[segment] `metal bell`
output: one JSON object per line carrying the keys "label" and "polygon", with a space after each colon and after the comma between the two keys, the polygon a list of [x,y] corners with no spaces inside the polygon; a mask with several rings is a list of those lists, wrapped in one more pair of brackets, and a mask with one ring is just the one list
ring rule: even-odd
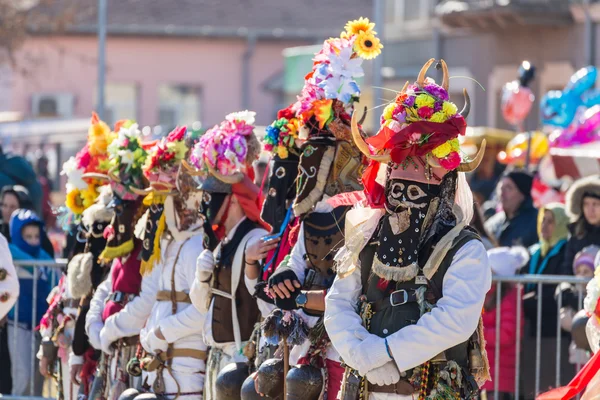
{"label": "metal bell", "polygon": [[132,357],[134,358],[130,359],[126,366],[126,371],[130,376],[134,377],[138,377],[142,375],[142,371],[141,364],[140,360],[136,357]]}

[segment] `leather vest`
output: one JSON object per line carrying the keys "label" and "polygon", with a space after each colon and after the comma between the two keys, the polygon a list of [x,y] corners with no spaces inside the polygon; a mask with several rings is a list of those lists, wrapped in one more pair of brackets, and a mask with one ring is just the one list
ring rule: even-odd
{"label": "leather vest", "polygon": [[[431,280],[427,281],[424,277],[421,269],[416,278],[408,282],[388,282],[385,290],[381,290],[380,278],[371,271],[372,261],[378,245],[373,238],[360,254],[363,293],[366,297],[366,301],[371,304],[374,312],[370,320],[368,331],[381,337],[386,337],[409,325],[416,324],[421,316],[420,307],[416,300],[416,291],[420,289],[425,291],[425,300],[431,304],[435,304],[443,295],[442,287],[444,277],[456,252],[464,245],[471,240],[480,240],[478,235],[474,231],[467,227],[460,232],[453,242],[452,246],[438,268]],[[459,366],[467,368],[469,359],[468,348],[469,340],[445,351],[445,360],[457,362]],[[419,258],[419,264],[423,266],[431,253],[431,250]]]}
{"label": "leather vest", "polygon": [[304,226],[304,237],[306,253],[304,257],[306,262],[307,267],[303,289],[308,290],[317,290],[328,289],[333,283],[335,277],[335,273],[333,267],[335,254],[344,244],[344,230],[346,213],[350,210],[349,206],[338,207],[327,213],[319,213],[315,212],[311,213],[303,220]]}
{"label": "leather vest", "polygon": [[[238,227],[232,239],[226,244],[221,247],[220,260],[217,260],[212,287],[231,294],[232,272],[232,266],[235,254],[243,238],[252,230],[258,228],[258,225],[246,218]],[[248,291],[244,282],[244,270],[243,265],[240,271],[239,285],[236,291],[236,305],[241,337],[242,342],[250,339],[255,324],[259,321],[260,313],[256,301]],[[213,295],[213,307],[212,330],[214,340],[218,343],[235,342],[232,315],[232,300],[218,295]]]}

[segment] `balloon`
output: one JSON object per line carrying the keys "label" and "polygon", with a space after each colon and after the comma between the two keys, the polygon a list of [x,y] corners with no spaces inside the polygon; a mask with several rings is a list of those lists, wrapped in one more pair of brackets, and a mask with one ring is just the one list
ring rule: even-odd
{"label": "balloon", "polygon": [[570,79],[564,90],[560,91],[550,91],[543,97],[540,105],[542,117],[542,123],[565,128],[571,124],[576,115],[578,108],[582,106],[587,107],[591,107],[600,103],[600,90],[592,89],[597,77],[597,70],[592,65],[578,70]]}
{"label": "balloon", "polygon": [[515,80],[504,85],[502,95],[501,108],[503,116],[508,123],[512,125],[520,125],[525,120],[531,109],[535,97],[528,87],[520,86],[519,82]]}
{"label": "balloon", "polygon": [[[508,164],[521,167],[525,164],[528,142],[528,134],[524,133],[519,133],[507,143],[506,150],[499,152],[497,157],[498,161],[504,164]],[[532,164],[537,164],[544,155],[546,155],[549,149],[549,142],[547,137],[542,133],[537,131],[532,133],[531,143],[530,162]]]}
{"label": "balloon", "polygon": [[596,105],[584,111],[578,118],[577,117],[575,122],[565,129],[558,135],[554,139],[551,144],[552,147],[565,148],[589,143],[600,140],[600,105]]}

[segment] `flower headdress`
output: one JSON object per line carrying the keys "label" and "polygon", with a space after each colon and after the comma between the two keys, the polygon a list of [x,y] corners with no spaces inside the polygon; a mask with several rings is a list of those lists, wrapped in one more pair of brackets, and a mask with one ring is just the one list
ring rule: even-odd
{"label": "flower headdress", "polygon": [[[444,72],[441,86],[436,84],[431,78],[425,78],[426,71],[436,60],[430,59],[422,68],[416,82],[410,86],[407,82],[394,101],[385,108],[381,120],[381,127],[377,135],[364,141],[358,128],[357,116],[353,114],[352,125],[352,134],[357,145],[366,156],[373,160],[381,162],[392,162],[399,165],[405,165],[412,158],[424,158],[431,168],[442,168],[446,171],[458,170],[460,172],[469,172],[476,168],[484,154],[485,141],[473,161],[462,160],[458,137],[465,134],[467,117],[470,109],[470,101],[467,91],[463,90],[465,101],[464,109],[459,113],[456,105],[449,101],[448,90],[449,84],[448,69],[444,60],[439,61]],[[376,154],[372,154],[370,146],[375,150]]]}
{"label": "flower headdress", "polygon": [[107,148],[114,138],[114,135],[107,124],[99,119],[96,113],[92,113],[91,124],[88,130],[87,142],[83,149],[64,163],[61,175],[67,175],[66,192],[66,207],[77,217],[81,216],[84,210],[94,203],[99,194],[99,186],[101,186],[101,182],[95,178],[95,174],[105,174],[109,169]]}
{"label": "flower headdress", "polygon": [[381,53],[382,46],[373,29],[375,25],[365,18],[361,18],[347,23],[345,31],[337,38],[330,38],[324,42],[322,50],[317,53],[314,58],[312,71],[305,77],[305,83],[297,102],[292,106],[292,110],[300,121],[299,127],[305,126],[314,134],[319,135],[318,131],[327,129],[337,138],[351,141],[348,129],[344,129],[343,121],[349,121],[353,110],[353,103],[360,97],[360,89],[356,80],[364,75],[362,64],[363,59],[372,59]]}
{"label": "flower headdress", "polygon": [[295,115],[291,106],[279,111],[277,115],[277,120],[267,127],[265,136],[263,140],[265,150],[272,153],[282,159],[287,159],[290,152],[299,155],[299,147],[297,142],[299,131],[300,121]]}
{"label": "flower headdress", "polygon": [[148,156],[143,167],[144,176],[149,180],[152,190],[160,192],[168,192],[174,189],[176,176],[182,160],[185,158],[189,149],[186,143],[186,137],[187,127],[177,127],[165,137],[163,138],[148,151]]}
{"label": "flower headdress", "polygon": [[148,147],[151,145],[142,143],[141,131],[138,128],[138,124],[133,121],[125,121],[116,126],[117,138],[108,146],[109,162],[109,170],[108,174],[115,193],[124,200],[134,200],[138,195],[132,190],[142,190],[146,185],[146,181],[143,170],[148,154]]}
{"label": "flower headdress", "polygon": [[247,111],[232,113],[226,116],[226,120],[208,130],[195,145],[190,156],[190,162],[202,175],[212,175],[221,181],[228,184],[238,183],[244,178],[244,174],[250,172],[250,165],[257,157],[259,150],[259,144],[253,133],[256,112]]}

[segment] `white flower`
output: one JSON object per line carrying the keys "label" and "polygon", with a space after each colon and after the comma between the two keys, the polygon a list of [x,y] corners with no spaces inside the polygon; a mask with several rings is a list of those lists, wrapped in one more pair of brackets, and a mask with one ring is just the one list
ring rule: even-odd
{"label": "white flower", "polygon": [[241,168],[242,166],[238,159],[238,158],[235,152],[230,149],[227,149],[224,154],[225,158],[232,162],[236,167],[237,168]]}
{"label": "white flower", "polygon": [[226,116],[226,120],[233,122],[237,121],[235,120],[241,121],[245,121],[247,125],[252,125],[256,122],[255,121],[256,112],[245,110],[243,111],[231,113]]}
{"label": "white flower", "polygon": [[83,169],[77,169],[77,163],[74,157],[72,157],[63,164],[63,170],[61,171],[61,175],[67,175],[67,186],[68,186],[82,190],[88,187],[86,182],[82,178],[84,171]]}
{"label": "white flower", "polygon": [[352,59],[351,57],[353,52],[351,47],[345,47],[340,50],[339,54],[331,53],[329,56],[330,63],[328,68],[330,73],[335,77],[341,77],[354,78],[361,77],[365,74],[361,66],[363,60],[359,57]]}
{"label": "white flower", "polygon": [[73,170],[77,169],[77,163],[75,157],[70,157],[64,164],[63,162],[63,167],[61,172],[60,175],[66,175],[68,176]]}
{"label": "white flower", "polygon": [[125,127],[121,127],[118,133],[119,133],[119,137],[122,135],[129,138],[139,138],[141,134],[141,132],[137,123],[133,123],[130,127],[126,128]]}
{"label": "white flower", "polygon": [[129,150],[119,150],[117,154],[121,159],[121,163],[132,165],[134,161],[134,157],[133,153]]}
{"label": "white flower", "polygon": [[116,156],[118,151],[121,146],[119,140],[119,138],[115,139],[109,144],[107,148],[107,152],[111,158],[117,157]]}

